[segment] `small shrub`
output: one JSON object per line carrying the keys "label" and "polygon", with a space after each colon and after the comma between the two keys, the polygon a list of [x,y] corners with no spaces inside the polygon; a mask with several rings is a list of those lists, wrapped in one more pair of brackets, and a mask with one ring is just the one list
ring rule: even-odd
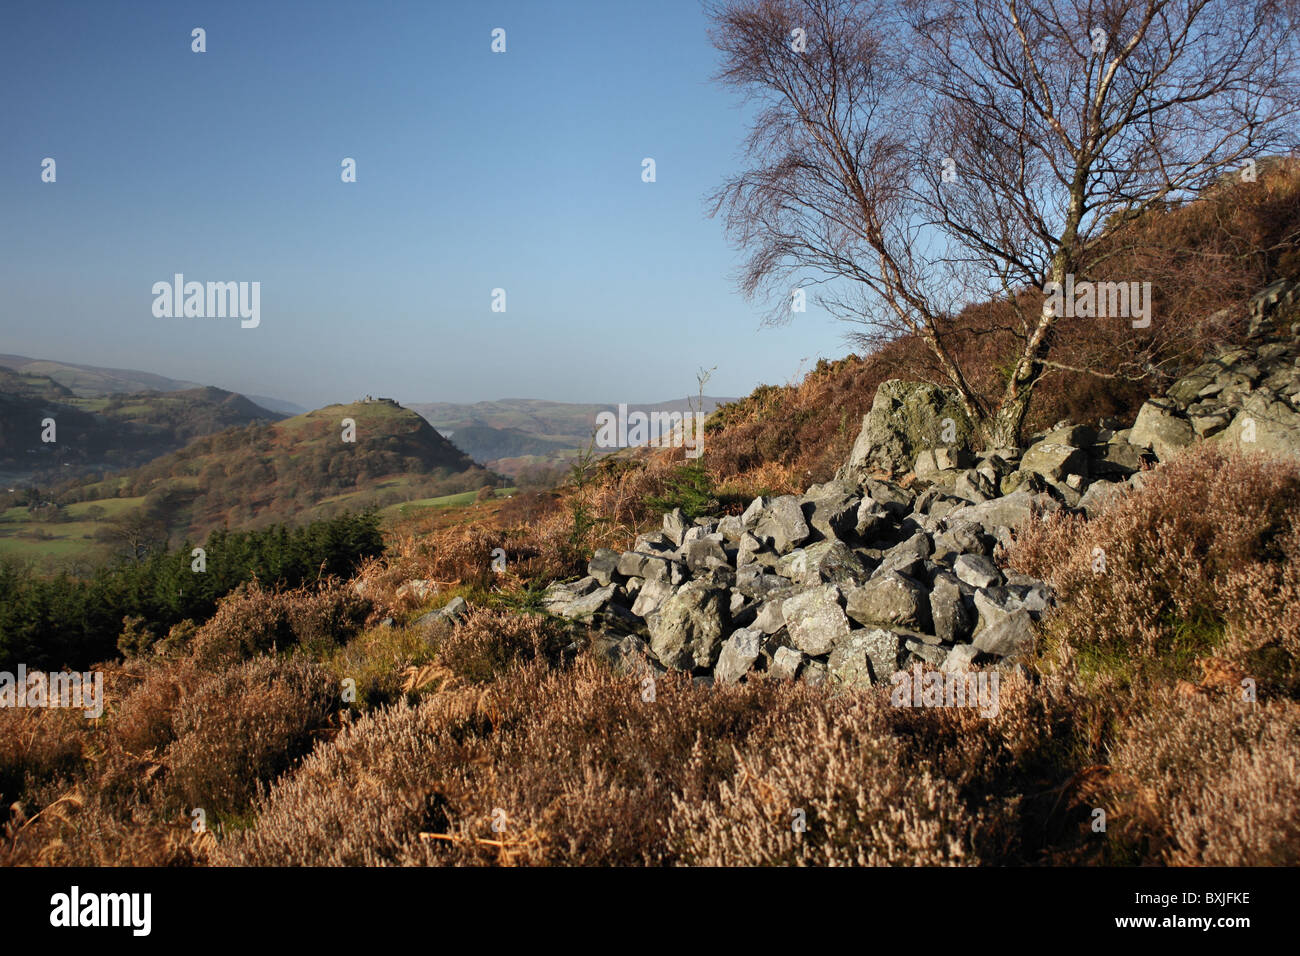
{"label": "small shrub", "polygon": [[667,478],[664,494],[650,496],[647,500],[647,505],[660,512],[669,512],[679,507],[689,520],[709,513],[717,508],[719,503],[714,496],[711,479],[701,460],[695,460],[678,468]]}
{"label": "small shrub", "polygon": [[84,755],[87,721],[81,710],[2,707],[0,711],[0,798],[5,808],[41,784],[71,776],[81,765]]}
{"label": "small shrub", "polygon": [[169,745],[163,758],[168,770],[166,789],[171,803],[187,811],[194,807],[203,807],[211,817],[239,811],[248,804],[260,784],[269,784],[308,750],[339,704],[339,689],[322,667],[299,657],[286,660],[262,657],[210,676],[180,703],[174,722],[175,740]]}
{"label": "small shrub", "polygon": [[300,644],[318,655],[353,636],[363,625],[371,604],[346,586],[330,583],[318,589],[306,587],[290,591],[270,591],[255,583],[241,588],[221,601],[214,616],[199,629],[192,641],[195,659],[204,667],[215,668],[273,650],[284,650]]}
{"label": "small shrub", "polygon": [[459,677],[474,682],[485,682],[503,674],[513,663],[545,657],[548,648],[552,650],[557,638],[557,627],[543,615],[477,609],[436,643],[437,660]]}

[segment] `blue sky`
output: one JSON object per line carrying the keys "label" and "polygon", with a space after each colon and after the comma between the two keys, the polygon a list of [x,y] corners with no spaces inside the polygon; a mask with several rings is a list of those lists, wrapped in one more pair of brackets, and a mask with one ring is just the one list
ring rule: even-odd
{"label": "blue sky", "polygon": [[[697,368],[717,366],[708,392],[741,396],[760,383],[785,383],[821,356],[843,355],[845,327],[812,305],[788,327],[760,328],[763,303],[748,304],[735,290],[739,254],[706,212],[705,196],[741,164],[745,114],[736,95],[711,79],[717,65],[699,0],[485,3],[100,2],[9,5],[0,21],[0,71],[5,109],[0,158],[0,352],[144,370],[317,406],[371,392],[409,402],[531,397],[563,401],[650,402],[694,393]],[[261,282],[261,325],[242,330],[238,319],[154,318],[151,286],[179,272],[188,280]],[[339,180],[343,157],[357,160],[357,183]],[[40,182],[43,158],[57,160],[57,183]],[[506,29],[507,53],[491,53],[491,30]],[[192,28],[206,29],[207,53],[191,52]],[[492,289],[506,289],[507,313],[490,311]],[[641,182],[642,158],[655,158],[657,182]]]}

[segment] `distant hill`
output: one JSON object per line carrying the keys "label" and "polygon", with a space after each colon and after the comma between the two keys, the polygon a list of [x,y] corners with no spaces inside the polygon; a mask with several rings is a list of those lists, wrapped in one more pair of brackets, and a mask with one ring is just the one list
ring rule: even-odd
{"label": "distant hill", "polygon": [[483,425],[469,425],[458,428],[441,430],[455,445],[476,461],[485,463],[507,458],[523,456],[548,456],[574,448],[574,443],[569,441],[541,438],[515,428],[501,429]]}
{"label": "distant hill", "polygon": [[277,398],[252,394],[247,394],[247,398],[264,408],[290,416],[305,414],[311,410],[298,404]]}
{"label": "distant hill", "polygon": [[[134,467],[182,447],[195,438],[255,422],[272,422],[285,416],[264,408],[238,394],[207,386],[165,391],[154,390],[94,397],[79,396],[72,386],[31,370],[19,371],[0,365],[0,478],[9,483],[53,483],[94,472],[104,472]],[[54,420],[53,442],[44,441],[47,420]]]}
{"label": "distant hill", "polygon": [[[216,527],[256,527],[279,521],[297,521],[361,508],[475,490],[498,481],[495,475],[479,467],[417,414],[391,401],[381,400],[331,406],[276,422],[260,422],[201,437],[182,448],[132,470],[97,482],[84,481],[59,489],[56,499],[62,504],[123,498],[139,499],[140,513],[169,531],[199,536]],[[346,441],[344,420],[354,422],[354,441]]]}
{"label": "distant hill", "polygon": [[[503,399],[469,404],[445,403],[413,403],[407,406],[421,415],[476,461],[504,474],[516,475],[525,467],[560,463],[576,449],[585,448],[592,438],[597,416],[601,411],[617,411],[617,405],[568,403],[528,399]],[[695,409],[699,402],[697,397],[651,404],[628,404],[628,411],[659,412],[684,412]],[[704,396],[703,409],[706,414],[735,399]]]}
{"label": "distant hill", "polygon": [[[202,387],[197,383],[174,379],[144,371],[93,366],[8,354],[0,354],[0,366],[18,372],[49,378],[68,389],[77,397],[92,398],[122,393],[187,391]],[[249,399],[265,409],[288,415],[304,414],[308,409],[280,399],[258,395],[247,395]]]}
{"label": "distant hill", "polygon": [[16,371],[49,378],[81,397],[98,397],[110,394],[149,391],[180,391],[199,387],[198,383],[182,381],[142,371],[81,365],[9,354],[0,354],[0,365]]}

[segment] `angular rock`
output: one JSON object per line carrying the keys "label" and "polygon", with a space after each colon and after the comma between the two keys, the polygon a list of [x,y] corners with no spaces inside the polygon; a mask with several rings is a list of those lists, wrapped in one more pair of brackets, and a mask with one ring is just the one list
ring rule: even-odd
{"label": "angular rock", "polygon": [[1088,455],[1083,449],[1067,445],[1044,441],[1034,445],[1025,451],[1020,464],[1020,471],[1038,474],[1049,481],[1057,482],[1072,474],[1087,475]]}
{"label": "angular rock", "polygon": [[1022,609],[1010,612],[981,629],[973,641],[974,648],[980,652],[1004,658],[1014,658],[1031,650],[1034,642],[1034,635],[1030,613],[1026,610]]}
{"label": "angular rock", "polygon": [[819,686],[825,683],[827,679],[827,667],[825,662],[817,660],[808,660],[803,668],[802,679],[809,686]]}
{"label": "angular rock", "polygon": [[944,643],[953,643],[966,640],[969,636],[974,622],[965,602],[956,575],[944,572],[935,576],[934,583],[929,598],[933,630],[936,636]]}
{"label": "angular rock", "polygon": [[741,524],[744,529],[752,531],[765,511],[770,507],[772,500],[769,496],[761,496],[754,499],[746,509],[741,518]]}
{"label": "angular rock", "polygon": [[1140,450],[1127,441],[1117,440],[1093,447],[1094,454],[1089,465],[1089,474],[1101,477],[1125,477],[1141,469],[1143,462]]}
{"label": "angular rock", "polygon": [[658,609],[662,604],[673,592],[673,586],[665,580],[653,580],[647,579],[640,589],[632,606],[632,612],[639,617],[646,618]]}
{"label": "angular rock", "polygon": [[935,450],[923,450],[916,458],[913,465],[913,471],[917,479],[928,483],[947,482],[951,479],[951,470],[942,468],[938,466]]}
{"label": "angular rock", "polygon": [[754,534],[761,540],[771,544],[777,552],[783,554],[803,543],[809,539],[811,532],[806,522],[798,499],[793,496],[782,496],[773,500],[768,508],[760,516],[754,528]]}
{"label": "angular rock", "polygon": [[861,498],[855,487],[841,482],[831,482],[812,487],[800,498],[801,508],[807,524],[824,539],[842,540],[855,532],[857,521],[857,513]]}
{"label": "angular rock", "polygon": [[759,656],[761,645],[761,634],[754,630],[741,629],[734,632],[724,643],[714,670],[714,676],[717,681],[724,684],[737,683],[751,668]]}
{"label": "angular rock", "polygon": [[711,538],[701,538],[687,543],[683,548],[686,564],[694,573],[717,567],[731,567],[721,543]]}
{"label": "angular rock", "polygon": [[1232,412],[1226,408],[1200,413],[1189,412],[1188,418],[1197,437],[1204,438],[1209,438],[1223,431],[1232,421]]}
{"label": "angular rock", "polygon": [[775,651],[768,672],[774,679],[787,680],[792,680],[797,676],[805,656],[797,650],[789,647],[781,646]]}
{"label": "angular rock", "polygon": [[782,607],[784,599],[766,601],[760,607],[754,621],[751,626],[766,635],[774,634],[786,625]]}
{"label": "angular rock", "polygon": [[665,600],[658,610],[647,619],[652,654],[666,666],[679,669],[711,666],[716,658],[725,628],[729,596],[728,592],[712,587],[706,581],[691,581]]}
{"label": "angular rock", "polygon": [[950,653],[949,649],[936,645],[927,643],[914,638],[909,637],[902,640],[905,651],[921,661],[936,666],[941,665]]}
{"label": "angular rock", "polygon": [[968,469],[958,475],[953,485],[952,494],[956,497],[975,503],[980,503],[997,496],[997,489],[984,475],[973,469]]}
{"label": "angular rock", "polygon": [[958,644],[951,649],[939,669],[945,672],[959,672],[968,669],[979,652],[972,644]]}
{"label": "angular rock", "polygon": [[1001,573],[991,560],[983,555],[963,554],[957,557],[953,564],[954,572],[958,579],[977,588],[986,588],[1000,583],[1002,579]]}
{"label": "angular rock", "polygon": [[636,552],[656,554],[662,552],[670,552],[675,550],[677,546],[661,531],[647,532],[636,537],[632,551]]}
{"label": "angular rock", "polygon": [[891,520],[889,513],[884,510],[881,505],[870,498],[864,498],[860,504],[856,516],[855,533],[861,538],[870,540],[888,528]]}
{"label": "angular rock", "polygon": [[863,484],[865,494],[889,513],[900,518],[908,514],[912,510],[916,495],[911,492],[892,482],[868,477]]}
{"label": "angular rock", "polygon": [[836,643],[849,633],[849,623],[839,602],[839,589],[834,585],[825,585],[809,589],[786,599],[782,605],[782,611],[791,640],[795,647],[812,656],[827,654]]}
{"label": "angular rock", "polygon": [[624,577],[638,577],[668,581],[671,577],[668,559],[660,555],[638,552],[624,552],[619,558],[615,569],[616,573]]}
{"label": "angular rock", "polygon": [[1078,506],[1090,518],[1095,517],[1113,501],[1119,500],[1125,487],[1124,483],[1112,483],[1099,481],[1091,484],[1081,497]]}
{"label": "angular rock", "polygon": [[749,598],[759,600],[764,599],[776,593],[789,590],[791,586],[789,581],[775,574],[769,572],[760,565],[752,564],[740,567],[736,573],[735,587]]}
{"label": "angular rock", "polygon": [[827,669],[831,679],[836,683],[852,687],[888,682],[897,668],[901,642],[899,634],[883,627],[854,631],[836,645],[827,661]]}
{"label": "angular rock", "polygon": [[922,630],[928,629],[931,623],[930,606],[925,590],[919,583],[898,573],[890,571],[872,578],[867,584],[860,586],[847,585],[842,587],[847,615],[860,625],[895,625]]}
{"label": "angular rock", "polygon": [[777,573],[799,584],[812,585],[827,582],[837,583],[861,581],[868,577],[867,569],[860,558],[845,544],[836,540],[823,540],[794,551],[778,561]]}
{"label": "angular rock", "polygon": [[685,535],[690,526],[688,522],[680,508],[675,508],[672,512],[666,513],[663,518],[663,533],[672,543],[676,547],[680,547],[684,542]]}
{"label": "angular rock", "polygon": [[1043,442],[1071,446],[1078,448],[1084,448],[1093,444],[1097,441],[1097,433],[1095,429],[1086,425],[1066,424],[1057,425],[1042,437]]}
{"label": "angular rock", "polygon": [[981,526],[975,522],[958,519],[951,519],[945,522],[948,528],[934,539],[933,557],[937,560],[947,557],[953,558],[961,554],[987,554],[990,549],[988,540]]}
{"label": "angular rock", "polygon": [[687,528],[683,536],[682,551],[691,543],[696,541],[708,539],[710,536],[710,531],[708,527],[697,524],[691,527]]}
{"label": "angular rock", "polygon": [[975,457],[968,449],[957,447],[936,447],[938,448],[924,450],[916,457],[913,470],[918,479],[928,480],[939,473],[963,470],[972,467],[975,462]]}
{"label": "angular rock", "polygon": [[1129,438],[1130,443],[1137,446],[1150,448],[1160,461],[1167,461],[1194,441],[1194,432],[1190,423],[1178,413],[1172,403],[1162,400],[1152,399],[1142,405]]}
{"label": "angular rock", "polygon": [[1045,493],[1034,494],[1027,491],[1017,491],[1002,497],[956,510],[948,515],[948,520],[961,519],[979,524],[987,533],[994,534],[996,528],[1001,527],[1015,529],[1031,519],[1036,513],[1060,510],[1061,505]]}
{"label": "angular rock", "polygon": [[1011,611],[1022,609],[1028,610],[1035,620],[1052,605],[1055,599],[1051,588],[1044,582],[1030,579],[1028,583],[1007,583],[1008,598],[1003,604],[1004,608]]}
{"label": "angular rock", "polygon": [[1246,399],[1241,410],[1229,425],[1211,440],[1247,451],[1300,460],[1300,412],[1293,411],[1287,403],[1270,398],[1266,395],[1258,393]]}
{"label": "angular rock", "polygon": [[754,562],[754,555],[764,550],[765,544],[750,532],[746,531],[741,536],[738,544],[737,567]]}
{"label": "angular rock", "polygon": [[861,429],[848,460],[837,474],[837,478],[859,484],[876,471],[901,473],[910,469],[921,451],[941,445],[968,447],[973,428],[955,392],[935,385],[892,379],[881,384],[876,392],[871,410],[864,416]]}
{"label": "angular rock", "polygon": [[1065,482],[1047,482],[1048,493],[1066,507],[1073,509],[1079,506],[1081,499],[1081,494],[1071,485]]}
{"label": "angular rock", "polygon": [[588,564],[588,574],[596,580],[600,586],[606,586],[610,584],[620,562],[620,557],[619,553],[607,548],[599,548],[593,554]]}
{"label": "angular rock", "polygon": [[726,515],[719,521],[717,530],[723,537],[725,541],[734,545],[739,543],[745,530],[740,517],[735,515]]}
{"label": "angular rock", "polygon": [[619,673],[640,677],[652,675],[662,672],[649,658],[648,648],[644,640],[636,635],[626,635],[617,640],[607,639],[593,643],[593,649]]}
{"label": "angular rock", "polygon": [[918,531],[909,538],[885,552],[879,565],[873,573],[873,577],[880,576],[892,571],[911,576],[917,575],[923,567],[925,561],[933,552],[933,546],[928,536],[923,531]]}
{"label": "angular rock", "polygon": [[469,608],[467,603],[463,597],[458,596],[453,598],[441,608],[423,614],[413,622],[415,626],[420,627],[431,625],[437,622],[444,621],[455,624],[463,620],[468,614]]}
{"label": "angular rock", "polygon": [[571,620],[589,620],[601,611],[614,597],[616,586],[611,584],[592,591],[585,595],[577,596],[565,591],[549,591],[543,602],[547,609],[558,616]]}

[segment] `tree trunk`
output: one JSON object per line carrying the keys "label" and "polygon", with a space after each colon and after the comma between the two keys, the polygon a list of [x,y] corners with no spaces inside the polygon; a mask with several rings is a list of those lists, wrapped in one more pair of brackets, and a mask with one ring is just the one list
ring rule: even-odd
{"label": "tree trunk", "polygon": [[[1026,343],[1023,351],[1012,371],[999,406],[986,432],[986,437],[991,447],[1019,447],[1019,440],[1033,390],[1045,370],[1044,361],[1050,350],[1055,327],[1060,318],[1044,300],[1038,323]],[[1072,271],[1075,260],[1071,252],[1082,202],[1077,193],[1071,205],[1065,236],[1066,244],[1053,259],[1047,278],[1055,283],[1063,283],[1067,273]]]}
{"label": "tree trunk", "polygon": [[1006,448],[1019,447],[1019,437],[1027,412],[1031,392],[1029,387],[1008,394],[1003,400],[989,424],[987,431],[988,446],[995,448]]}

